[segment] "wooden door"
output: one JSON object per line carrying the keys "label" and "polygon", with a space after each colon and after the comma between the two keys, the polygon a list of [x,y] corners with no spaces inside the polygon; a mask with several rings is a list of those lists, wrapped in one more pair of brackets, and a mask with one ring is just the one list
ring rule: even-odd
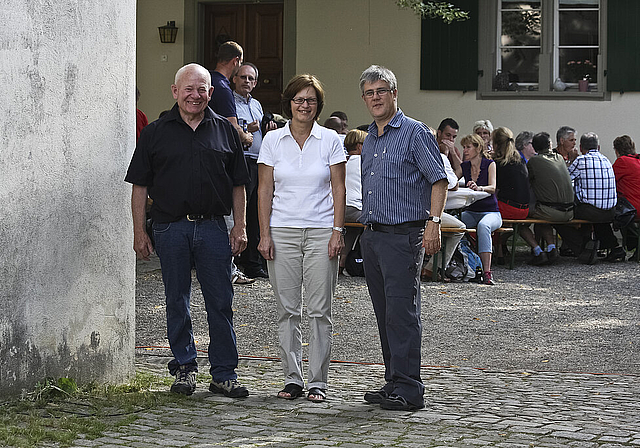
{"label": "wooden door", "polygon": [[280,102],[283,85],[282,73],[283,69],[283,3],[269,3],[267,4],[209,4],[205,6],[205,58],[204,63],[206,68],[213,70],[216,64],[216,59],[215,55],[220,44],[228,40],[234,40],[244,48],[244,61],[251,62],[257,66],[259,71],[259,83],[251,94],[262,103],[263,110],[281,114],[281,107]]}

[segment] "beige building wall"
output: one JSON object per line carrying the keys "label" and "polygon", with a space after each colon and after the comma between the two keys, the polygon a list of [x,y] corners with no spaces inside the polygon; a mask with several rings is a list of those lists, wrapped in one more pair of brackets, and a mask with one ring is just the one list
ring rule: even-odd
{"label": "beige building wall", "polygon": [[[321,122],[334,110],[343,110],[349,115],[351,127],[371,121],[360,95],[358,82],[361,72],[371,64],[385,65],[397,75],[399,87],[399,104],[405,113],[436,127],[443,118],[451,116],[459,122],[461,135],[470,133],[475,120],[490,119],[495,126],[507,126],[516,133],[524,130],[549,132],[554,138],[557,128],[563,125],[573,126],[580,133],[594,131],[600,136],[603,152],[613,160],[612,142],[615,137],[626,133],[636,140],[640,139],[635,112],[640,108],[640,93],[631,92],[623,94],[612,92],[610,101],[538,100],[477,100],[475,92],[447,91],[421,91],[419,87],[420,71],[420,19],[410,11],[398,8],[393,0],[285,0],[285,47],[295,49],[291,56],[285,51],[285,66],[293,62],[296,73],[316,74],[326,87],[327,98]],[[173,103],[169,90],[173,74],[185,61],[179,60],[182,54],[197,54],[197,0],[186,0],[188,15],[183,26],[178,18],[185,5],[184,0],[138,0],[138,84],[142,92],[141,107],[153,120],[159,112]],[[180,28],[177,44],[160,44],[156,27],[173,19]],[[161,54],[167,54],[168,62],[160,62]],[[185,34],[192,38],[182,43]],[[295,39],[295,48],[290,43]]]}
{"label": "beige building wall", "polygon": [[1,145],[0,158],[0,396],[20,393],[47,377],[70,377],[80,382],[122,382],[134,373],[135,314],[134,295],[135,270],[129,202],[130,188],[122,181],[135,144],[135,86],[134,77],[135,39],[135,1],[115,0],[108,2],[82,2],[63,0],[37,5],[21,0],[5,0],[0,7],[2,13],[0,75],[5,94],[0,107]]}
{"label": "beige building wall", "polygon": [[[185,26],[184,19],[184,0],[137,0],[137,7],[136,42],[137,46],[136,59],[136,82],[141,94],[137,107],[146,114],[150,122],[156,120],[161,112],[172,107],[175,102],[172,96],[170,88],[176,72],[184,63]],[[169,21],[175,21],[178,28],[176,43],[160,43],[158,27],[165,25]]]}
{"label": "beige building wall", "polygon": [[420,19],[411,12],[398,8],[393,0],[325,0],[321,2],[310,0],[298,0],[297,5],[297,71],[315,73],[327,88],[327,100],[321,122],[334,110],[343,110],[348,114],[350,127],[371,121],[360,95],[358,83],[360,73],[371,64],[385,65],[396,74],[399,88],[398,104],[405,113],[436,128],[443,118],[454,117],[461,126],[460,135],[471,133],[474,122],[479,119],[490,119],[495,126],[507,126],[516,134],[523,130],[550,132],[555,142],[555,132],[561,125],[573,126],[579,134],[592,130],[599,135],[603,154],[614,160],[612,141],[617,136],[628,133],[635,141],[640,140],[637,112],[640,107],[640,93],[631,92],[623,94],[612,92],[610,101],[540,100],[476,100],[476,92],[420,91]]}

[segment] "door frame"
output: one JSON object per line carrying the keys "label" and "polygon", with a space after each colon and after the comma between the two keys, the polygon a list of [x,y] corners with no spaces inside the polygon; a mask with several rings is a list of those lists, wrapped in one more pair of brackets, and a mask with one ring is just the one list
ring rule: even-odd
{"label": "door frame", "polygon": [[[254,4],[255,0],[236,1],[220,0],[184,0],[184,64],[195,62],[202,64],[204,60],[204,38],[205,16],[204,11],[205,5],[218,4]],[[296,16],[297,0],[261,0],[261,3],[283,3],[283,86],[297,73],[296,58]]]}

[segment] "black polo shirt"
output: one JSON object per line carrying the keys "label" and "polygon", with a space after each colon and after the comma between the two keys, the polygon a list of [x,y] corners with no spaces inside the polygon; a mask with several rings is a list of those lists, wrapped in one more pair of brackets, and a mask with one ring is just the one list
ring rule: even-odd
{"label": "black polo shirt", "polygon": [[178,105],[176,103],[169,113],[145,127],[140,136],[124,181],[137,185],[148,187],[148,192],[153,201],[151,215],[155,222],[172,222],[182,219],[188,214],[229,215],[232,209],[232,187],[246,184],[250,180],[241,143],[237,132],[228,120],[216,114],[209,108],[205,108],[205,117],[195,130],[185,123],[179,113]]}

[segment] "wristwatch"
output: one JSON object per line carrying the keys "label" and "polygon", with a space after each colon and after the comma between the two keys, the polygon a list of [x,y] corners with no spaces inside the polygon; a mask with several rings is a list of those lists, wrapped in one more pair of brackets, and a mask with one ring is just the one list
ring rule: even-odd
{"label": "wristwatch", "polygon": [[343,227],[334,226],[333,228],[332,226],[332,230],[337,231],[344,235],[346,231],[347,230]]}
{"label": "wristwatch", "polygon": [[441,224],[442,220],[440,217],[436,216],[429,216],[427,220],[428,221],[432,221],[437,224]]}

